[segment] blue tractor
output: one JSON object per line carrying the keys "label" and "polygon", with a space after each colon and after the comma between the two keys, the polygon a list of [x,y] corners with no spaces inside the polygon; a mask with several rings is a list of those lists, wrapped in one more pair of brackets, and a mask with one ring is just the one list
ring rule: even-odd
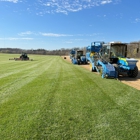
{"label": "blue tractor", "polygon": [[90,63],[90,71],[96,71],[100,73],[103,79],[104,78],[118,78],[119,75],[126,75],[126,74],[130,77],[135,78],[138,74],[138,69],[136,65],[136,64],[138,61],[136,59],[132,58],[127,58],[127,45],[126,43],[116,42],[105,43],[103,42],[92,42],[91,46],[89,47],[87,47],[86,57],[87,59]]}
{"label": "blue tractor", "polygon": [[82,64],[86,64],[86,58],[84,54],[83,56],[83,51],[81,50],[76,50],[78,51],[72,50],[71,50],[70,54],[70,58],[73,64],[78,64],[78,65]]}

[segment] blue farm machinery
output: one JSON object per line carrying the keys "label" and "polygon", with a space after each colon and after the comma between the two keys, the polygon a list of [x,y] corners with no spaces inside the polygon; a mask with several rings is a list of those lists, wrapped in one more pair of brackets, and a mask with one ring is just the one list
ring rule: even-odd
{"label": "blue farm machinery", "polygon": [[138,69],[136,63],[138,62],[136,59],[132,58],[127,58],[127,45],[126,43],[116,42],[112,42],[108,43],[100,42],[96,41],[98,42],[92,42],[91,45],[86,48],[86,62],[87,60],[90,64],[90,71],[96,71],[100,73],[103,79],[104,78],[118,78],[120,74],[121,75],[126,75],[126,74],[130,77],[134,78],[137,77],[138,73]]}
{"label": "blue farm machinery", "polygon": [[83,51],[81,50],[76,50],[78,51],[74,50],[71,50],[70,54],[70,58],[73,64],[78,64],[78,65],[82,64],[86,64],[86,58],[84,54],[83,56]]}

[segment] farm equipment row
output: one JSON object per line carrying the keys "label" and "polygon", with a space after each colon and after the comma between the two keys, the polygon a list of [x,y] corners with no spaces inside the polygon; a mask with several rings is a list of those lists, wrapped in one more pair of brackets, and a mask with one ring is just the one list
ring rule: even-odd
{"label": "farm equipment row", "polygon": [[128,58],[127,55],[127,43],[115,42],[106,43],[98,41],[91,43],[91,46],[86,47],[86,53],[87,54],[83,55],[83,51],[78,51],[72,50],[70,53],[70,58],[73,64],[85,64],[89,63],[90,67],[90,71],[96,71],[100,73],[103,79],[104,78],[117,78],[121,75],[128,75],[128,76],[133,78],[137,77],[138,73],[138,68],[136,64],[139,61],[133,58]]}
{"label": "farm equipment row", "polygon": [[17,60],[15,61],[20,60],[24,61],[31,60],[32,61],[34,59],[29,59],[28,55],[26,53],[22,53],[19,58],[9,58],[9,60]]}

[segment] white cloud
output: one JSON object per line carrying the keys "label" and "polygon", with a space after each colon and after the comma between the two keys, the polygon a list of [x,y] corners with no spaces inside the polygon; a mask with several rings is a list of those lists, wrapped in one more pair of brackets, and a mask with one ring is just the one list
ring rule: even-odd
{"label": "white cloud", "polygon": [[111,0],[105,0],[101,1],[101,3],[102,5],[111,3],[113,1]]}
{"label": "white cloud", "polygon": [[19,40],[33,40],[33,38],[18,38],[10,37],[8,38],[0,38],[0,40],[12,40],[10,41]]}
{"label": "white cloud", "polygon": [[22,1],[16,0],[0,0],[1,1],[6,2],[10,2],[17,3]]}
{"label": "white cloud", "polygon": [[[70,12],[75,12],[80,11],[84,9],[92,8],[93,7],[107,4],[114,3],[118,2],[120,0],[38,0],[40,6],[43,7],[42,10],[44,14],[47,13],[61,13],[68,14]],[[40,15],[38,14],[40,11],[36,14]],[[41,8],[37,9],[40,10],[40,9]]]}
{"label": "white cloud", "polygon": [[62,34],[50,33],[39,33],[43,36],[52,37],[62,37],[71,36],[73,35]]}
{"label": "white cloud", "polygon": [[30,35],[34,33],[30,31],[25,31],[27,32],[22,32],[17,35],[23,36]]}
{"label": "white cloud", "polygon": [[[35,1],[30,1],[30,7],[28,7],[25,9],[29,12],[36,10],[36,15],[38,15],[43,16],[44,14],[53,13],[59,13],[68,14],[70,12],[77,12],[82,10],[85,9],[94,8],[92,7],[108,4],[113,3],[117,3],[121,1],[122,0],[37,0]],[[27,3],[27,0],[0,0],[0,2],[5,2],[18,3],[20,2]],[[34,10],[31,8],[35,8]]]}

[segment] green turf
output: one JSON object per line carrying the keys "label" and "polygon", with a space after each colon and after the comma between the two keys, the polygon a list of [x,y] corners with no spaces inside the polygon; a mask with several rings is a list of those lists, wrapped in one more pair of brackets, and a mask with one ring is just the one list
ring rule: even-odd
{"label": "green turf", "polygon": [[10,60],[8,59],[19,55],[0,54],[0,140],[32,140],[30,139],[39,140],[115,140],[140,140],[140,134],[139,132],[140,128],[140,91],[126,85],[114,79],[102,79],[99,75],[92,73],[85,69],[77,65],[74,65],[68,62],[59,56],[50,56],[28,55],[35,61],[18,61]]}

